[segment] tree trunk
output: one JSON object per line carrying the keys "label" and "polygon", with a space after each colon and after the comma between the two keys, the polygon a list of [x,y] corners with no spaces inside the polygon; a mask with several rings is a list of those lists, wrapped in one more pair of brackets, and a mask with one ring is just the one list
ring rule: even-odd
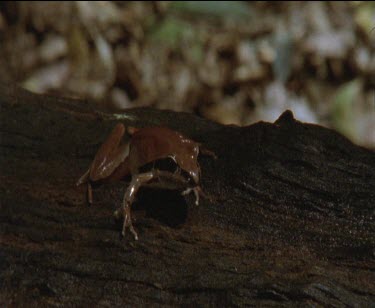
{"label": "tree trunk", "polygon": [[[0,304],[26,306],[34,305],[123,306],[163,305],[240,306],[249,305],[288,306],[372,306],[375,299],[375,153],[352,143],[336,132],[317,125],[305,124],[295,120],[288,110],[274,123],[261,122],[245,127],[226,126],[207,121],[190,114],[142,108],[130,109],[120,114],[113,114],[97,109],[87,102],[32,94],[13,85],[0,84],[0,147],[0,201]],[[75,182],[87,169],[97,149],[118,121],[131,126],[164,125],[181,132],[217,154],[218,159],[200,156],[202,188],[210,197],[195,207],[193,195],[181,196],[177,192],[143,189],[131,211],[137,218],[134,225],[140,237],[136,242],[129,233],[125,238],[120,238],[121,222],[114,219],[113,212],[121,203],[126,183],[106,184],[94,189],[94,203],[90,208],[86,203],[85,187],[76,187]]]}

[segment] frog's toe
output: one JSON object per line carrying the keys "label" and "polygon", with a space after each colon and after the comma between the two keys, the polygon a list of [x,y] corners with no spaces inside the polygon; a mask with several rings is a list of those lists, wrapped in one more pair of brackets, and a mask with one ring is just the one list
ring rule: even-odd
{"label": "frog's toe", "polygon": [[128,228],[133,235],[135,240],[138,240],[138,235],[133,226],[130,214],[125,211],[121,211],[121,209],[119,209],[114,212],[116,218],[121,218],[122,216],[124,220],[123,221],[122,231],[121,233],[124,238],[126,234],[126,229]]}
{"label": "frog's toe", "polygon": [[183,191],[183,192],[180,194],[184,196],[187,195],[193,191],[195,196],[195,205],[198,206],[199,204],[199,197],[201,190],[199,186],[195,186],[197,187],[190,187]]}

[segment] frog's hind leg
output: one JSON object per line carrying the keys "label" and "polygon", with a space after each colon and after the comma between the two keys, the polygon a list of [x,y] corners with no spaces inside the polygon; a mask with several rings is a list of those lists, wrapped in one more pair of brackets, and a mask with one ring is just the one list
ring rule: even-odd
{"label": "frog's hind leg", "polygon": [[78,181],[77,180],[76,186],[80,186],[82,184],[86,183],[87,185],[87,201],[89,205],[92,205],[93,201],[92,190],[92,188],[90,180],[90,176],[91,166],[81,177]]}
{"label": "frog's hind leg", "polygon": [[131,213],[131,206],[140,187],[153,179],[155,174],[152,170],[151,172],[143,173],[131,176],[133,177],[124,195],[123,203],[122,208],[117,210],[115,213],[116,217],[120,216],[120,212],[122,209],[123,219],[124,217],[122,232],[122,236],[126,236],[125,235],[127,227],[133,235],[136,241],[138,240],[138,236],[132,224]]}

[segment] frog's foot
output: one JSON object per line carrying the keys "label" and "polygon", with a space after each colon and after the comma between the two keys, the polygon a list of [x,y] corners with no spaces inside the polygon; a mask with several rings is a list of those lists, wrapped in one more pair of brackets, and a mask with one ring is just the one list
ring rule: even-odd
{"label": "frog's foot", "polygon": [[195,205],[197,206],[199,205],[200,193],[203,197],[204,196],[203,192],[199,186],[194,186],[196,187],[192,187],[188,188],[181,193],[181,195],[187,195],[191,193],[193,190],[195,197]]}
{"label": "frog's foot", "polygon": [[133,235],[135,240],[138,240],[138,235],[134,228],[132,224],[132,221],[130,213],[130,207],[126,207],[124,210],[124,208],[120,208],[115,211],[114,214],[114,215],[116,219],[120,219],[123,218],[123,222],[121,235],[122,235],[124,238],[126,234],[126,230],[128,227],[130,231]]}
{"label": "frog's foot", "polygon": [[124,218],[122,230],[122,236],[125,237],[126,229],[127,228],[129,228],[130,231],[133,235],[135,240],[138,240],[138,235],[134,228],[132,224],[132,221],[130,213],[130,206],[127,206],[124,210],[124,214],[123,212]]}

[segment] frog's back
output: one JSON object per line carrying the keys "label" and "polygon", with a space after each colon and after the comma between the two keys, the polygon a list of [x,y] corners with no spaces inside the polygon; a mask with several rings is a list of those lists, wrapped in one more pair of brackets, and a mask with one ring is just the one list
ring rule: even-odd
{"label": "frog's back", "polygon": [[199,144],[185,137],[181,134],[166,127],[148,127],[146,128],[141,128],[134,133],[131,140],[129,158],[132,174],[138,172],[138,169],[144,165],[158,160],[170,157],[179,165],[179,167],[189,173],[196,182],[198,182],[199,176],[199,167],[197,162],[197,158],[199,151]]}

